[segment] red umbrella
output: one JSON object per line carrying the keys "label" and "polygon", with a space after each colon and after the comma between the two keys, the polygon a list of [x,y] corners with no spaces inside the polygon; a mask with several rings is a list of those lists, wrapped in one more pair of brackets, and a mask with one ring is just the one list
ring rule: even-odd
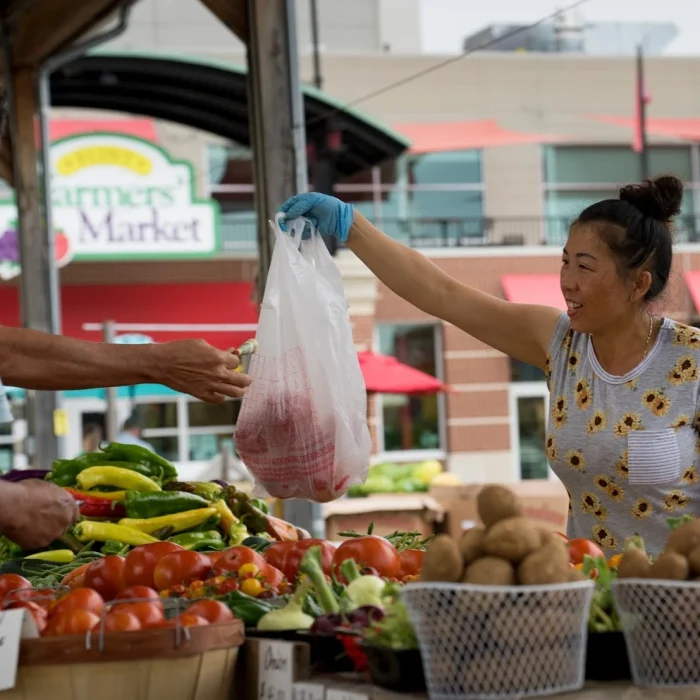
{"label": "red umbrella", "polygon": [[449,391],[449,387],[434,377],[400,362],[396,358],[374,353],[369,350],[357,353],[368,393],[407,394],[434,393],[438,392]]}

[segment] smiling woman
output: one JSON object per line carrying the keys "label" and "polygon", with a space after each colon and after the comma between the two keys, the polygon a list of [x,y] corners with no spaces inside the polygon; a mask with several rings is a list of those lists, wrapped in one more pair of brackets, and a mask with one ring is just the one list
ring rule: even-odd
{"label": "smiling woman", "polygon": [[567,487],[571,501],[568,536],[594,539],[608,554],[621,549],[627,536],[641,533],[651,554],[659,553],[668,535],[667,513],[682,514],[700,494],[697,406],[700,393],[700,331],[654,316],[648,304],[661,295],[668,281],[671,265],[671,220],[679,212],[683,188],[678,178],[666,177],[622,188],[617,199],[604,200],[585,209],[571,228],[563,255],[561,285],[568,313],[543,306],[510,303],[458,282],[417,252],[383,234],[350,205],[327,195],[301,194],[284,203],[281,210],[290,219],[305,215],[318,220],[321,234],[334,236],[347,244],[387,287],[428,314],[444,320],[515,359],[545,370],[551,394],[549,424],[543,447],[551,466]]}

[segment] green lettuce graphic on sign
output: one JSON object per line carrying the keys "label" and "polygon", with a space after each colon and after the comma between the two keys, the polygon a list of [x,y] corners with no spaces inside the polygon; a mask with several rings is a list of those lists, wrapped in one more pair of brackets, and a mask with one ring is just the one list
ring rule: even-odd
{"label": "green lettuce graphic on sign", "polygon": [[[9,280],[19,275],[21,271],[20,262],[18,223],[16,219],[11,220],[0,236],[0,280]],[[72,257],[72,253],[69,239],[61,229],[55,228],[54,233],[55,237],[54,241],[56,265],[60,268],[69,263]]]}

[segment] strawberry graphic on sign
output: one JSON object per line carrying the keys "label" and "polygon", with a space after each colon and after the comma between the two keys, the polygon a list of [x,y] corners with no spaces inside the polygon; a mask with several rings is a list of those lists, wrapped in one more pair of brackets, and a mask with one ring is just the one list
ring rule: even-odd
{"label": "strawberry graphic on sign", "polygon": [[[18,228],[16,219],[10,222],[6,230],[0,234],[0,280],[9,280],[21,274]],[[55,227],[55,237],[54,241],[55,251],[55,260],[58,268],[62,268],[71,261],[73,254],[70,240],[62,229]]]}

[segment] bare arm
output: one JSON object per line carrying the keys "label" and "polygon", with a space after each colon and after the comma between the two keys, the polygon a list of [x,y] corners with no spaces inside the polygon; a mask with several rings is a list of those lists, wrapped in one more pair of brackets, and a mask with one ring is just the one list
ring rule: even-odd
{"label": "bare arm", "polygon": [[516,359],[544,368],[550,340],[561,312],[553,308],[541,306],[517,304],[505,301],[461,283],[449,276],[423,255],[383,234],[356,210],[347,245],[387,287],[422,311],[451,323],[486,344]]}

